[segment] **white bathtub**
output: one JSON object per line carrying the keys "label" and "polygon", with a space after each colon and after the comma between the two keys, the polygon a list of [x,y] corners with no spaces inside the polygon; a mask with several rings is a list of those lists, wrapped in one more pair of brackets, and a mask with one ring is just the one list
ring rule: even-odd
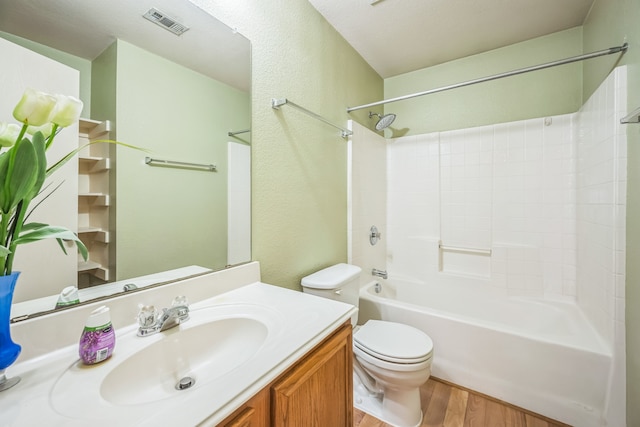
{"label": "white bathtub", "polygon": [[[501,289],[454,280],[436,283],[418,283],[392,278],[371,282],[361,289],[359,323],[372,319],[395,321],[411,325],[422,330],[430,336],[434,343],[434,357],[432,375],[469,388],[566,423],[579,427],[603,426],[603,416],[612,360],[611,352],[574,303],[552,302],[540,299],[507,296]],[[383,288],[378,294],[375,290],[376,282]]]}

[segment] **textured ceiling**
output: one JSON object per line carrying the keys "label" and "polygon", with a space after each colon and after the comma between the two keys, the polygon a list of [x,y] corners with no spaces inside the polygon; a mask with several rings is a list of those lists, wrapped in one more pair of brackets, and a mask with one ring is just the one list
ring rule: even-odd
{"label": "textured ceiling", "polygon": [[[188,1],[160,0],[0,0],[0,31],[11,33],[89,60],[93,59],[118,38],[247,92],[250,87],[250,44],[247,39],[233,31]],[[179,37],[141,17],[151,6],[188,26],[189,30]]]}
{"label": "textured ceiling", "polygon": [[327,20],[361,55],[383,78],[405,73],[516,43],[582,25],[594,0],[376,0],[308,0]]}

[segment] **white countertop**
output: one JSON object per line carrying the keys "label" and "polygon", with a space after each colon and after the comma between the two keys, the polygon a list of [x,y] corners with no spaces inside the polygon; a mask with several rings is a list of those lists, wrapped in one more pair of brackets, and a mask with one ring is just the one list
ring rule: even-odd
{"label": "white countertop", "polygon": [[[115,425],[158,426],[168,425],[183,426],[195,426],[206,420],[207,425],[214,425],[222,420],[279,375],[351,317],[357,309],[350,305],[262,283],[256,282],[191,305],[192,321],[196,322],[199,315],[213,305],[224,307],[259,306],[264,313],[271,313],[271,331],[260,350],[238,369],[233,370],[209,382],[196,383],[192,388],[176,392],[172,397],[137,405],[115,404],[104,399],[99,390],[99,379],[138,348],[149,345],[171,330],[149,337],[134,337],[137,327],[132,325],[117,330],[116,347],[112,358],[72,376],[66,371],[78,363],[78,345],[68,346],[14,365],[10,369],[8,376],[20,375],[23,379],[17,386],[0,394],[0,426],[111,426]],[[83,325],[72,325],[80,332]],[[86,400],[86,404],[73,400]]]}

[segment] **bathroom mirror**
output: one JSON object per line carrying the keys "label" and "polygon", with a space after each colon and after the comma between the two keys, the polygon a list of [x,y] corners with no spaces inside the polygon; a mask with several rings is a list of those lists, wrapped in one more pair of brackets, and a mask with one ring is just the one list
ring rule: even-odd
{"label": "bathroom mirror", "polygon": [[[111,144],[100,155],[112,162],[101,180],[108,180],[107,219],[97,232],[83,229],[83,205],[96,203],[83,201],[83,177],[79,178],[79,233],[89,234],[93,245],[108,255],[101,265],[84,265],[85,272],[78,275],[81,303],[122,293],[125,285],[150,286],[250,261],[250,41],[187,0],[111,0],[106,2],[79,0],[0,0],[0,37],[79,70],[80,97],[86,103],[82,117],[112,123],[109,137],[148,150],[143,152]],[[13,321],[53,311],[60,290],[71,283],[51,277],[51,282],[57,282],[56,291],[39,283],[23,293],[19,281],[14,299]],[[50,243],[46,261],[20,263],[21,279],[37,269],[44,269],[63,258],[73,257],[75,267],[75,247],[65,256],[53,242],[38,242],[19,248],[15,262],[26,248]],[[187,26],[186,32],[179,36],[169,30]],[[159,160],[157,166],[145,163],[147,157]],[[38,207],[38,213],[47,218],[44,204]],[[200,168],[200,164],[215,165],[215,170]],[[79,175],[86,168],[80,160]],[[142,17],[148,11],[151,20]]]}

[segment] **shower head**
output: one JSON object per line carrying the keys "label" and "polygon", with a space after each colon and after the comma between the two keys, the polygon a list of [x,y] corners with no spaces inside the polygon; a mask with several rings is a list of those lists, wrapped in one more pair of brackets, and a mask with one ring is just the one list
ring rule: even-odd
{"label": "shower head", "polygon": [[376,115],[379,119],[375,126],[376,130],[380,131],[387,128],[388,127],[393,123],[396,117],[396,115],[392,113],[381,115],[377,113],[369,112],[369,118],[371,118]]}

